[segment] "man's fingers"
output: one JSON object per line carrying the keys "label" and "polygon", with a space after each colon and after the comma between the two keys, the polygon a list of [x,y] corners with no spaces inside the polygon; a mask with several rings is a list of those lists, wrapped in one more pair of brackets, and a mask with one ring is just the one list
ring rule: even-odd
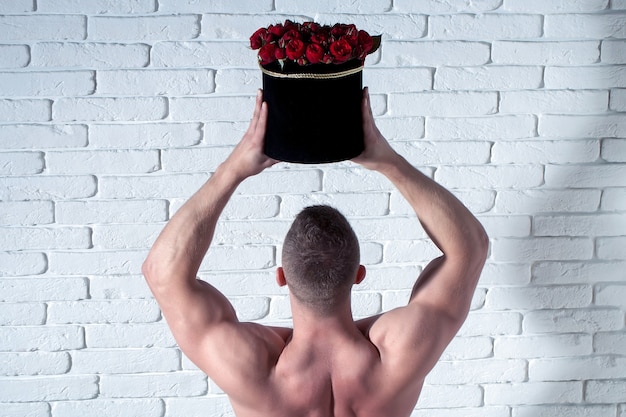
{"label": "man's fingers", "polygon": [[248,128],[247,133],[254,133],[255,130],[258,122],[261,111],[262,99],[262,91],[263,90],[259,89],[256,96],[254,112]]}

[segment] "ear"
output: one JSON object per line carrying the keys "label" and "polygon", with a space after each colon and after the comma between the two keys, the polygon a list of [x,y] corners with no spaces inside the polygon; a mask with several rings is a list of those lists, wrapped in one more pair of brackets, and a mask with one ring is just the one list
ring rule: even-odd
{"label": "ear", "polygon": [[357,271],[357,275],[355,280],[355,284],[360,284],[364,279],[366,275],[366,270],[365,266],[361,265],[360,264]]}
{"label": "ear", "polygon": [[283,268],[282,267],[278,267],[276,271],[276,281],[278,285],[278,286],[282,287],[286,285],[286,281]]}

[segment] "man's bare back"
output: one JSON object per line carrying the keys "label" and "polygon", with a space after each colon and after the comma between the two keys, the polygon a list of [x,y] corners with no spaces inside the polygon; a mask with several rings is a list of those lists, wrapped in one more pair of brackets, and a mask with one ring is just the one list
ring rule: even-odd
{"label": "man's bare back", "polygon": [[[321,249],[308,259],[315,265],[324,258],[332,268],[333,274],[322,272],[324,276],[340,276],[340,281],[327,298],[318,297],[331,282],[310,290],[311,280],[302,280],[293,260],[288,262],[284,249],[293,246],[297,258],[301,252],[290,232],[301,227],[301,215],[320,232],[341,230],[346,241],[340,240],[338,247],[359,247],[356,237],[343,216],[330,208],[311,208],[298,215],[283,244],[283,267],[277,267],[277,284],[289,288],[294,330],[240,322],[230,301],[213,286],[196,278],[200,264],[209,248],[219,216],[240,183],[277,162],[262,153],[267,110],[260,93],[249,129],[233,152],[208,181],[172,218],[155,243],[143,267],[145,277],[181,350],[228,395],[237,416],[301,417],[408,417],[416,404],[426,376],[465,320],[488,251],[488,239],[479,222],[452,194],[422,174],[393,150],[375,126],[366,90],[363,105],[365,151],[353,161],[384,175],[394,184],[413,208],[424,229],[444,255],[428,263],[417,279],[406,306],[355,322],[352,317],[350,289],[365,279],[365,267],[358,264],[358,249],[341,252],[350,260],[356,252],[356,264],[342,262],[343,257],[326,248],[331,240],[316,243]],[[335,220],[329,227],[324,215],[332,215]]]}

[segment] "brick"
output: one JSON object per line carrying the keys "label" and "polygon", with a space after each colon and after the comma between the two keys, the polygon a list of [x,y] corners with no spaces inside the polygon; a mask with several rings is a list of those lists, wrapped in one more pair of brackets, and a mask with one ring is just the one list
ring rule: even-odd
{"label": "brick", "polygon": [[613,188],[611,189],[605,189],[602,194],[601,205],[602,210],[621,210],[623,207],[623,202],[626,201],[626,188]]}
{"label": "brick", "polygon": [[602,306],[615,306],[622,307],[626,306],[626,286],[622,285],[614,284],[606,284],[608,285],[603,285],[596,288],[595,295],[594,304]]}
{"label": "brick", "polygon": [[593,354],[593,343],[592,336],[587,334],[548,334],[544,335],[529,336],[525,335],[521,336],[505,336],[497,337],[494,342],[494,356],[500,358],[517,358],[521,359],[562,357],[564,356],[571,357],[589,355]]}
{"label": "brick", "polygon": [[49,375],[57,375],[67,373],[71,366],[69,353],[63,352],[2,352],[0,355],[0,375],[7,376]]}
{"label": "brick", "polygon": [[599,41],[555,42],[549,42],[494,41],[492,45],[492,60],[495,64],[518,65],[544,65],[573,66],[594,64],[600,59]]}
{"label": "brick", "polygon": [[443,2],[436,0],[429,0],[423,1],[418,4],[410,0],[394,0],[394,10],[406,12],[431,14],[446,13],[472,13],[490,11],[500,8],[501,0],[489,0],[478,2],[469,2],[461,0],[455,0]]}
{"label": "brick", "polygon": [[[391,0],[379,1],[364,1],[357,4],[347,4],[333,0],[322,0],[319,4],[296,3],[286,0],[276,0],[276,11],[283,13],[305,13],[314,14],[320,10],[327,11],[331,13],[335,13],[374,14],[389,11],[392,5]],[[323,23],[327,20],[321,19]]]}
{"label": "brick", "polygon": [[584,262],[540,262],[533,265],[533,282],[539,284],[584,283],[595,282],[618,281],[623,279],[620,274],[626,266],[626,262],[596,262],[592,263]]}
{"label": "brick", "polygon": [[25,67],[30,64],[31,59],[30,48],[26,45],[0,45],[0,68],[21,68]]}
{"label": "brick", "polygon": [[148,199],[155,198],[159,199],[175,197],[181,197],[188,198],[199,189],[202,184],[210,177],[206,174],[196,174],[155,175],[133,176],[105,176],[100,178],[99,186],[100,184],[99,197],[106,199]]}
{"label": "brick", "polygon": [[151,247],[162,230],[164,225],[162,224],[134,224],[128,225],[117,224],[113,225],[95,225],[93,231],[93,248],[107,250],[111,249],[141,249]]}
{"label": "brick", "polygon": [[446,118],[438,117],[429,117],[426,121],[426,139],[450,140],[454,139],[507,140],[536,137],[536,118],[531,115],[507,115],[505,116],[475,117]]}
{"label": "brick", "polygon": [[91,197],[95,195],[97,190],[95,177],[91,176],[33,176],[29,177],[7,177],[2,180],[7,188],[2,192],[0,189],[0,199],[5,200],[15,200],[19,201],[36,200],[58,200]]}
{"label": "brick", "polygon": [[425,121],[425,117],[404,117],[406,118],[385,117],[376,119],[376,125],[384,136],[390,140],[399,141],[404,139],[409,140],[413,140],[424,137]]}
{"label": "brick", "polygon": [[589,405],[553,405],[531,406],[520,406],[516,407],[512,417],[605,417],[615,413],[615,407],[612,405],[603,405],[599,406]]}
{"label": "brick", "polygon": [[87,145],[87,127],[83,125],[50,125],[25,124],[21,125],[3,125],[0,131],[0,139],[3,149],[30,149],[65,148],[82,147]]}
{"label": "brick", "polygon": [[55,211],[56,223],[61,224],[75,224],[84,225],[88,224],[119,223],[143,223],[158,222],[167,220],[167,203],[163,200],[148,200],[146,201],[64,201],[55,203]]}
{"label": "brick", "polygon": [[151,55],[151,67],[202,68],[241,67],[255,68],[256,64],[256,56],[249,46],[249,43],[243,42],[216,42],[197,41],[193,42],[157,42],[152,46]]}
{"label": "brick", "polygon": [[369,87],[370,91],[383,91],[387,93],[401,93],[420,91],[431,90],[433,83],[433,70],[425,68],[399,68],[391,72],[386,69],[378,68],[366,68],[363,73],[363,84]]}
{"label": "brick", "polygon": [[626,255],[624,251],[626,243],[626,237],[607,237],[605,238],[598,238],[596,242],[596,247],[597,255],[599,259],[619,259],[621,260],[626,259]]}
{"label": "brick", "polygon": [[582,308],[591,305],[593,292],[591,286],[585,285],[549,286],[541,287],[537,286],[529,288],[495,287],[488,290],[485,307],[489,309],[498,310],[505,310],[509,309],[516,310],[555,309],[574,308]]}
{"label": "brick", "polygon": [[31,66],[36,67],[55,68],[59,67],[66,68],[91,68],[95,69],[108,68],[127,68],[144,67],[149,65],[150,45],[134,43],[124,44],[119,43],[71,42],[41,42],[33,45],[32,50]]}
{"label": "brick", "polygon": [[141,265],[147,254],[147,251],[76,251],[74,252],[64,251],[50,253],[49,258],[49,268],[50,272],[61,275],[70,274],[111,274],[140,273]]}
{"label": "brick", "polygon": [[48,324],[44,326],[6,326],[0,327],[0,350],[5,351],[59,351],[85,348],[84,336],[84,332],[82,328],[78,326],[57,326]]}
{"label": "brick", "polygon": [[200,29],[200,20],[198,16],[194,15],[161,15],[157,16],[127,17],[118,17],[100,16],[90,17],[89,24],[89,40],[106,41],[126,41],[128,40],[141,41],[181,40],[194,39],[199,35]]}
{"label": "brick", "polygon": [[535,141],[503,142],[498,142],[493,145],[491,157],[491,162],[496,164],[513,163],[576,163],[593,162],[597,161],[599,154],[599,142],[594,140],[582,141]]}
{"label": "brick", "polygon": [[262,73],[257,69],[252,70],[248,69],[225,68],[218,70],[215,74],[215,92],[219,94],[256,94],[256,92],[262,85]]}
{"label": "brick", "polygon": [[52,302],[48,304],[48,312],[47,323],[52,324],[77,324],[132,323],[145,323],[154,322],[160,319],[160,311],[157,304],[151,300],[126,300],[94,301],[89,300],[85,301]]}
{"label": "brick", "polygon": [[563,358],[534,359],[529,362],[529,373],[528,377],[530,381],[551,381],[574,380],[623,378],[626,373],[626,358],[613,357],[607,356],[597,356],[593,357]]}
{"label": "brick", "polygon": [[195,147],[184,149],[169,149],[161,151],[161,159],[163,166],[163,170],[167,172],[187,172],[208,171],[212,172],[229,156],[233,149],[232,147]]}
{"label": "brick", "polygon": [[47,0],[39,2],[37,12],[54,13],[81,14],[135,14],[149,13],[157,11],[155,2],[152,0],[125,0],[121,1],[111,0]]}
{"label": "brick", "polygon": [[179,353],[177,349],[162,349],[153,348],[149,349],[85,349],[71,352],[72,362],[71,374],[127,374],[151,372],[169,372],[178,370],[180,361]]}
{"label": "brick", "polygon": [[561,165],[550,165],[546,166],[545,179],[547,187],[555,187],[588,188],[601,187],[618,187],[624,185],[624,178],[626,178],[626,167],[617,164],[613,165],[573,165],[569,166]]}
{"label": "brick", "polygon": [[19,326],[42,325],[46,320],[46,306],[42,303],[0,303],[0,326]]}
{"label": "brick", "polygon": [[385,43],[382,53],[382,58],[381,62],[382,66],[401,67],[428,66],[468,66],[483,65],[489,63],[490,49],[489,44],[478,42],[444,41],[426,41],[420,42],[398,41],[390,41]]}
{"label": "brick", "polygon": [[[474,190],[470,191],[458,190],[454,190],[453,194],[458,198],[474,213],[483,213],[492,209],[493,207],[495,196],[495,192],[486,190]],[[414,212],[412,208],[400,193],[396,191],[391,193],[390,204],[390,214],[397,215],[412,215]]]}
{"label": "brick", "polygon": [[163,95],[186,95],[207,94],[215,92],[214,75],[213,71],[202,69],[194,70],[111,70],[98,72],[98,94],[109,95],[138,95],[142,96]]}
{"label": "brick", "polygon": [[170,100],[170,119],[176,121],[212,121],[231,120],[246,121],[250,120],[254,106],[253,101],[253,97],[196,97],[174,98]]}
{"label": "brick", "polygon": [[257,13],[274,11],[273,1],[269,0],[242,0],[234,5],[231,1],[225,0],[206,0],[202,1],[192,0],[159,0],[159,11],[165,12],[186,13],[238,13],[245,9],[247,13]]}
{"label": "brick", "polygon": [[0,153],[0,175],[4,176],[15,175],[25,175],[41,173],[44,169],[43,153],[39,152],[8,152],[4,153]]}
{"label": "brick", "polygon": [[[159,348],[172,348],[177,345],[168,327],[164,324],[99,324],[85,326],[85,333],[86,347],[91,348],[150,348],[154,347]],[[164,349],[159,349],[158,352],[165,351]],[[117,351],[110,351],[113,355]],[[171,349],[166,350],[169,353]],[[152,368],[150,372],[155,371]]]}
{"label": "brick", "polygon": [[385,177],[376,172],[356,167],[358,168],[336,169],[328,170],[324,172],[324,179],[323,183],[325,192],[331,193],[346,192],[353,192],[357,191],[361,192],[378,191],[390,191],[392,187],[391,182]]}
{"label": "brick", "polygon": [[585,387],[585,401],[593,403],[617,403],[626,401],[626,382],[622,381],[587,381]]}
{"label": "brick", "polygon": [[616,10],[626,10],[626,1],[622,0],[612,0],[611,3],[611,9]]}
{"label": "brick", "polygon": [[401,236],[404,239],[424,239],[426,235],[416,218],[393,217],[387,219],[383,218],[379,219],[374,218],[370,219],[353,219],[352,224],[355,232],[361,241],[377,241],[394,240]]}
{"label": "brick", "polygon": [[123,399],[108,400],[104,399],[98,399],[87,401],[60,401],[52,404],[52,412],[55,417],[69,417],[79,415],[93,415],[101,413],[111,416],[117,416],[126,414],[137,415],[141,415],[147,417],[162,417],[165,412],[165,406],[162,400],[157,398],[153,399],[133,399],[129,400]]}
{"label": "brick", "polygon": [[15,276],[36,275],[44,273],[47,269],[47,257],[42,253],[12,252],[0,252],[0,276]]}
{"label": "brick", "polygon": [[622,40],[603,40],[601,48],[601,60],[603,63],[614,64],[626,64],[626,57],[623,51],[626,49],[626,41]]}
{"label": "brick", "polygon": [[584,38],[582,39],[618,38],[626,38],[626,28],[623,24],[624,20],[624,14],[616,13],[614,14],[558,14],[545,16],[544,27],[544,37],[549,38],[569,39],[573,38],[577,39]]}
{"label": "brick", "polygon": [[608,6],[608,0],[529,0],[522,3],[515,0],[504,0],[503,9],[507,11],[518,12],[540,13],[543,14],[562,13],[591,12],[605,10]]}
{"label": "brick", "polygon": [[503,90],[532,89],[541,88],[543,81],[543,69],[540,67],[530,67],[518,66],[514,67],[500,66],[489,66],[485,67],[448,67],[438,68],[435,74],[434,89],[439,90]]}
{"label": "brick", "polygon": [[210,250],[200,266],[200,271],[231,270],[253,270],[269,268],[275,265],[273,247],[269,246],[215,246]]}
{"label": "brick", "polygon": [[172,373],[160,373],[137,375],[102,375],[100,378],[100,398],[145,398],[174,397],[178,396],[185,397],[204,395],[207,391],[207,377],[201,372],[176,372]]}
{"label": "brick", "polygon": [[608,354],[625,355],[626,349],[626,334],[622,332],[606,332],[604,333],[598,333],[594,335],[594,347],[596,352],[600,354]]}
{"label": "brick", "polygon": [[54,207],[52,202],[48,201],[26,201],[22,202],[0,202],[0,210],[3,214],[0,218],[0,226],[33,225],[42,225],[54,222]]}
{"label": "brick", "polygon": [[72,400],[85,400],[95,398],[98,394],[98,388],[97,377],[93,376],[45,376],[41,377],[29,377],[5,378],[0,380],[0,401],[7,402],[57,401]]}
{"label": "brick", "polygon": [[30,12],[35,11],[35,2],[32,0],[14,0],[12,1],[7,1],[0,3],[0,13],[7,14],[11,13],[15,13]]}
{"label": "brick", "polygon": [[[524,329],[524,333],[558,334],[559,333],[592,333],[600,331],[622,330],[624,317],[621,311],[614,309],[564,309],[562,310],[544,310],[529,312],[525,313],[523,325]],[[573,379],[579,380],[580,376]]]}
{"label": "brick", "polygon": [[622,88],[626,87],[626,67],[613,65],[606,65],[602,66],[558,67],[546,67],[544,75],[544,88],[549,89],[606,89],[618,87]]}
{"label": "brick", "polygon": [[482,405],[482,390],[477,386],[458,386],[436,385],[425,385],[420,395],[419,407],[427,409],[441,408],[445,408],[449,406],[453,403],[454,407],[477,407]]}
{"label": "brick", "polygon": [[87,20],[85,16],[75,15],[47,15],[10,15],[0,16],[0,41],[42,40],[50,41],[57,40],[85,40],[87,32]]}
{"label": "brick", "polygon": [[441,357],[441,360],[450,361],[480,359],[491,357],[493,352],[493,340],[489,337],[455,337],[447,347]]}
{"label": "brick", "polygon": [[623,215],[617,214],[605,214],[583,215],[578,214],[576,215],[565,215],[535,216],[534,220],[533,231],[534,235],[539,236],[607,236],[626,235],[626,226]]}
{"label": "brick", "polygon": [[585,189],[575,190],[502,190],[498,192],[495,202],[495,211],[502,213],[524,213],[529,212],[534,213],[557,212],[579,212],[596,211],[599,205],[600,194],[600,190]]}
{"label": "brick", "polygon": [[27,122],[46,122],[51,120],[52,116],[52,101],[48,100],[44,100],[24,99],[20,100],[0,99],[0,122],[8,122],[12,123]]}
{"label": "brick", "polygon": [[441,251],[429,240],[415,240],[407,241],[397,240],[386,244],[384,250],[384,256],[383,260],[386,264],[393,263],[407,263],[419,261],[422,262],[429,261],[442,255]]}
{"label": "brick", "polygon": [[213,243],[216,245],[247,245],[270,244],[281,244],[291,222],[285,220],[275,221],[257,221],[252,222],[248,221],[230,221],[221,223],[215,234]]}
{"label": "brick", "polygon": [[49,404],[42,402],[32,403],[3,403],[2,405],[4,413],[9,416],[32,417],[51,417]]}
{"label": "brick", "polygon": [[626,162],[626,140],[622,139],[607,139],[602,142],[602,158],[609,162]]}
{"label": "brick", "polygon": [[110,275],[104,276],[94,276],[90,277],[89,291],[91,299],[152,299],[152,295],[149,288],[146,283],[144,277],[139,275],[119,275],[114,276]]}
{"label": "brick", "polygon": [[490,358],[470,361],[451,362],[441,361],[437,363],[427,378],[428,384],[439,385],[489,383],[521,382],[525,379],[526,373],[526,362],[522,360],[506,360]]}
{"label": "brick", "polygon": [[321,172],[314,170],[267,170],[262,173],[246,180],[237,190],[236,195],[278,194],[301,193],[316,192],[322,190],[322,183]]}
{"label": "brick", "polygon": [[541,185],[543,181],[543,171],[542,167],[533,165],[500,165],[498,166],[441,166],[435,173],[435,180],[447,187],[456,188],[522,188],[535,187]]}
{"label": "brick", "polygon": [[582,260],[591,259],[593,255],[593,243],[590,239],[584,238],[548,237],[538,237],[529,239],[499,239],[493,242],[491,248],[493,260],[505,262],[525,262],[543,260]]}
{"label": "brick", "polygon": [[499,113],[531,113],[586,114],[601,113],[607,111],[608,105],[608,95],[606,91],[592,91],[545,90],[541,91],[521,91],[501,92],[500,98]]}
{"label": "brick", "polygon": [[498,98],[496,93],[486,92],[426,92],[422,93],[402,94],[389,94],[389,113],[394,116],[410,116],[416,114],[427,116],[462,116],[485,115],[492,114],[497,111],[497,102]]}
{"label": "brick", "polygon": [[609,107],[611,110],[625,112],[626,110],[626,89],[615,89],[610,91],[610,103]]}
{"label": "brick", "polygon": [[[396,290],[410,291],[420,273],[420,268],[413,265],[409,267],[391,266],[368,266],[366,278],[358,287],[359,291],[374,291],[383,292],[383,309],[387,310],[385,303],[385,299],[389,292]],[[403,301],[404,306],[408,300],[408,293],[407,296]]]}
{"label": "brick", "polygon": [[493,263],[487,262],[483,268],[483,269],[479,283],[481,286],[500,285],[526,285],[531,282],[530,266],[523,264],[497,263]]}
{"label": "brick", "polygon": [[160,170],[159,152],[155,150],[135,150],[71,151],[65,150],[63,151],[51,151],[46,153],[46,169],[48,173],[53,174],[133,174],[148,173]]}
{"label": "brick", "polygon": [[340,193],[293,194],[281,196],[280,213],[280,218],[292,219],[305,207],[313,205],[325,204],[339,209],[346,217],[377,216],[382,216],[388,213],[389,203],[389,197],[387,193],[345,193]]}
{"label": "brick", "polygon": [[478,219],[486,230],[490,238],[495,239],[502,237],[525,237],[531,235],[531,220],[529,216],[480,216]]}
{"label": "brick", "polygon": [[138,97],[116,98],[68,98],[58,99],[54,104],[53,109],[53,117],[55,121],[102,121],[106,122],[111,121],[143,121],[160,120],[167,117],[167,102],[165,98],[159,97]]}
{"label": "brick", "polygon": [[91,247],[91,231],[86,228],[53,228],[31,227],[12,227],[10,228],[0,228],[0,232],[3,236],[3,240],[0,243],[0,250],[19,250],[72,249],[86,249]]}
{"label": "brick", "polygon": [[236,312],[238,320],[242,321],[252,321],[259,320],[265,317],[269,314],[270,299],[266,297],[260,297],[256,296],[252,297],[248,296],[247,297],[237,298],[230,298],[229,300],[233,306]]}
{"label": "brick", "polygon": [[95,90],[95,76],[93,72],[89,71],[82,71],[62,72],[30,72],[26,73],[8,72],[0,73],[0,89],[5,96],[21,96],[25,97],[36,96],[60,96],[91,95]]}
{"label": "brick", "polygon": [[485,392],[485,404],[490,405],[506,405],[510,406],[521,405],[543,404],[547,403],[556,404],[581,403],[583,395],[583,382],[527,382],[525,383],[501,384],[488,384],[484,386]]}
{"label": "brick", "polygon": [[429,33],[431,38],[437,39],[482,40],[509,39],[518,39],[537,38],[542,36],[542,19],[540,15],[484,14],[451,14],[453,15],[429,16]]}
{"label": "brick", "polygon": [[190,146],[199,144],[202,139],[202,125],[198,123],[156,123],[140,124],[98,124],[90,126],[89,131],[89,146],[96,148],[121,148],[126,149],[130,148],[143,149],[178,147]]}

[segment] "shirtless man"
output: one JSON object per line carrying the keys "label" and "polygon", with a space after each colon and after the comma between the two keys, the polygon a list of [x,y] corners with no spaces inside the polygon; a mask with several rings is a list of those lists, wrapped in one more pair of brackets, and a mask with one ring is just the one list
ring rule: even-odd
{"label": "shirtless man", "polygon": [[268,108],[259,91],[252,120],[241,141],[208,181],[171,219],[154,245],[143,267],[143,272],[181,350],[228,395],[238,417],[404,417],[410,415],[416,404],[426,376],[465,320],[488,250],[488,239],[478,220],[449,192],[417,170],[391,148],[374,123],[368,94],[365,88],[362,106],[366,149],[354,162],[385,175],[399,190],[413,208],[424,229],[443,254],[424,269],[414,286],[407,306],[358,321],[353,320],[350,304],[350,288],[364,279],[366,270],[359,262],[358,243],[345,218],[333,209],[324,206],[306,209],[296,218],[285,240],[282,266],[277,269],[277,284],[288,285],[292,309],[293,329],[239,322],[231,303],[216,288],[196,278],[201,261],[209,248],[218,218],[232,194],[241,182],[277,162],[262,153]]}

